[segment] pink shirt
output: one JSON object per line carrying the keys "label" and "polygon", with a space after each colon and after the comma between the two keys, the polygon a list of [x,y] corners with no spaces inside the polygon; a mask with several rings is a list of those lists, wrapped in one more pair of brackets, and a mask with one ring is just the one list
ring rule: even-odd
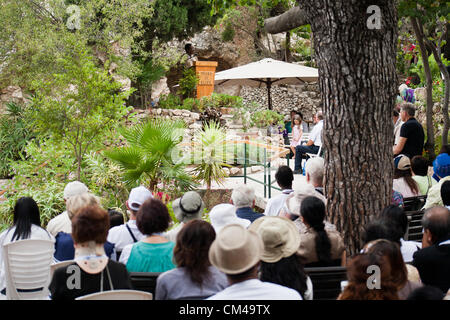
{"label": "pink shirt", "polygon": [[299,126],[295,125],[292,130],[292,140],[290,145],[295,147],[295,146],[299,145],[301,140],[302,134],[302,130],[301,126]]}

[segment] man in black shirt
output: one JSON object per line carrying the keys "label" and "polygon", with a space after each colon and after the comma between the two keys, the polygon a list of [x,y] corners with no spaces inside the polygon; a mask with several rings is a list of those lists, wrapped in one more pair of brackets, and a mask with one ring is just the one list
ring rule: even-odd
{"label": "man in black shirt", "polygon": [[400,130],[400,138],[397,144],[393,148],[394,156],[401,154],[403,154],[411,158],[417,155],[422,155],[424,144],[425,134],[422,125],[414,118],[415,114],[415,108],[413,104],[409,103],[404,103],[401,107],[400,116],[402,121],[404,122]]}

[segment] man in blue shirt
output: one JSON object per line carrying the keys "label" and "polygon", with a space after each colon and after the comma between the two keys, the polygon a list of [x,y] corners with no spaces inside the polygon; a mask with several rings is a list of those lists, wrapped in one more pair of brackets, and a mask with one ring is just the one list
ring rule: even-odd
{"label": "man in blue shirt", "polygon": [[244,184],[239,186],[233,190],[231,197],[231,203],[237,208],[236,215],[240,218],[249,220],[251,222],[265,215],[252,211],[255,204],[255,193],[253,189]]}

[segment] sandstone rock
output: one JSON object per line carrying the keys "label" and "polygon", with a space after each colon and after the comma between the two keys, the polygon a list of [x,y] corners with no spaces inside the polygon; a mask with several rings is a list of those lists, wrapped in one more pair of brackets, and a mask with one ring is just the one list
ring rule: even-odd
{"label": "sandstone rock", "polygon": [[241,170],[241,169],[236,167],[232,167],[231,169],[230,167],[230,171],[231,175],[236,175],[240,174]]}

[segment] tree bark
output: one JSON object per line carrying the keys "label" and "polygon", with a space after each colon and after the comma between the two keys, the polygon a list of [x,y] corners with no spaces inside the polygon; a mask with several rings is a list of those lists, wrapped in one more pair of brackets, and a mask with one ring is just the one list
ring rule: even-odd
{"label": "tree bark", "polygon": [[427,140],[424,147],[426,152],[429,156],[430,160],[433,160],[435,157],[435,142],[433,122],[433,108],[432,85],[432,76],[431,71],[428,60],[429,55],[427,51],[425,41],[425,37],[423,33],[423,28],[420,22],[417,18],[411,17],[411,21],[416,38],[419,44],[419,50],[422,58],[425,76],[426,78],[426,90],[427,94],[426,105],[426,124]]}
{"label": "tree bark", "polygon": [[[360,236],[363,227],[368,221],[370,216],[377,214],[390,203],[392,194],[393,168],[393,123],[391,117],[396,98],[397,77],[396,70],[397,22],[397,11],[393,1],[385,0],[311,0],[301,2],[299,8],[303,11],[301,16],[307,16],[314,36],[315,55],[319,70],[319,85],[324,108],[324,120],[323,140],[325,152],[325,190],[327,201],[327,217],[342,234],[349,254],[356,254],[361,249]],[[369,29],[366,22],[371,15],[365,12],[370,5],[378,5],[381,10],[381,29]]]}

